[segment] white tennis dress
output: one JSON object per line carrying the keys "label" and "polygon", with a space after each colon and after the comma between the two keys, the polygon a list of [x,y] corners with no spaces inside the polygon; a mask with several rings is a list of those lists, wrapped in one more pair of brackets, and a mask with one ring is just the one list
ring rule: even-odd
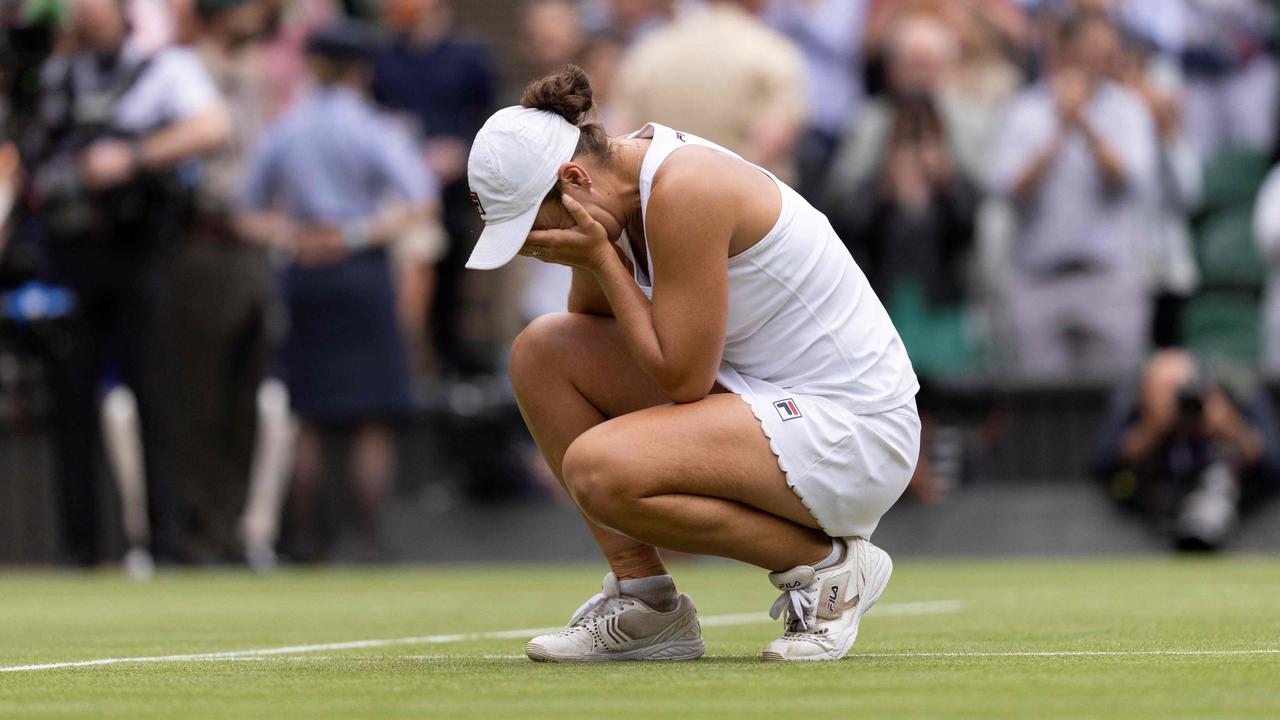
{"label": "white tennis dress", "polygon": [[[728,312],[724,352],[717,378],[720,385],[743,398],[753,410],[790,485],[828,535],[869,538],[881,518],[905,490],[917,463],[920,441],[920,422],[914,400],[919,386],[903,344],[880,301],[823,214],[768,171],[753,165],[774,179],[783,200],[777,224],[756,245],[728,260]],[[703,139],[650,122],[630,137],[652,139],[640,173],[642,219],[646,217],[653,179],[670,154],[687,146],[702,146],[742,159],[737,154]],[[652,298],[652,263],[640,266],[624,233],[618,245],[631,261],[637,283]]]}

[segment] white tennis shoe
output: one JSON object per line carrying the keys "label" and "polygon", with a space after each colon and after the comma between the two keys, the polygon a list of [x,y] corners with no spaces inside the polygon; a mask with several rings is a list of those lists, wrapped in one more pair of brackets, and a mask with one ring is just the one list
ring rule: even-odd
{"label": "white tennis shoe", "polygon": [[639,660],[691,660],[702,656],[705,650],[695,607],[687,594],[679,593],[676,607],[668,612],[656,611],[638,599],[620,594],[618,580],[612,572],[604,577],[602,592],[594,596],[577,610],[565,628],[557,632],[533,638],[526,646],[526,655],[534,661],[559,662],[632,661]]}
{"label": "white tennis shoe", "polygon": [[856,640],[860,619],[880,597],[892,574],[892,562],[887,553],[863,538],[848,538],[837,541],[844,544],[844,559],[834,566],[819,570],[803,565],[784,572],[770,573],[770,581],[782,592],[769,613],[775,619],[784,616],[785,633],[764,649],[762,656],[765,661],[804,661],[837,660],[845,656]]}

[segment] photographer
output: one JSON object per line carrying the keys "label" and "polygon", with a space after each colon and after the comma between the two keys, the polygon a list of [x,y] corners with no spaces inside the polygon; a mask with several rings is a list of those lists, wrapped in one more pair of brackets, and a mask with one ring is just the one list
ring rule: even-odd
{"label": "photographer", "polygon": [[1186,351],[1173,349],[1157,352],[1148,363],[1135,390],[1132,384],[1119,388],[1098,447],[1096,470],[1116,500],[1163,528],[1168,528],[1176,547],[1186,550],[1220,549],[1238,523],[1240,511],[1252,507],[1274,488],[1280,467],[1274,411],[1265,389],[1241,372],[1230,373],[1215,369]]}
{"label": "photographer", "polygon": [[26,199],[28,208],[41,225],[50,279],[73,290],[80,309],[66,341],[48,349],[56,407],[55,438],[59,469],[59,493],[68,554],[77,562],[90,565],[101,560],[95,475],[98,439],[98,384],[107,361],[118,360],[125,382],[137,396],[141,423],[153,554],[162,562],[176,558],[178,538],[177,490],[173,469],[179,414],[175,412],[171,373],[169,262],[186,211],[184,182],[176,168],[222,145],[228,134],[228,118],[213,84],[195,56],[185,49],[168,49],[147,58],[128,41],[128,24],[120,0],[75,0],[70,21],[74,52],[54,58],[44,67],[39,119],[25,150],[34,168]]}

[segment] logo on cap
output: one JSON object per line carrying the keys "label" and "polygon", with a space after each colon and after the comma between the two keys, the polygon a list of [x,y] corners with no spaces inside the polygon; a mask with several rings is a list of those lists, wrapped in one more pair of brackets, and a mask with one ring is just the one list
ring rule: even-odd
{"label": "logo on cap", "polygon": [[469,195],[471,201],[477,208],[482,218],[485,218],[486,212],[477,194],[472,190]]}

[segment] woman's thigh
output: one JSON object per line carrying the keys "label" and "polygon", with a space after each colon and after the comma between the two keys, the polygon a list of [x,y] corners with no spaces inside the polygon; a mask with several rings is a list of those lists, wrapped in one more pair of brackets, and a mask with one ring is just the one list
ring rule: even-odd
{"label": "woman's thigh", "polygon": [[570,464],[593,466],[592,476],[612,486],[608,491],[638,497],[678,494],[701,495],[731,500],[817,530],[821,528],[788,484],[755,415],[743,399],[731,393],[718,393],[693,403],[646,408],[617,417],[586,431],[572,444],[566,457],[566,473]]}
{"label": "woman's thigh", "polygon": [[[523,406],[527,400],[537,399],[560,400],[566,391],[579,393],[605,418],[616,417],[640,409],[670,402],[656,383],[647,376],[631,356],[620,328],[615,319],[575,313],[559,313],[538,317],[518,336],[512,347],[510,367],[511,379]],[[546,409],[554,412],[556,406],[552,405]]]}

